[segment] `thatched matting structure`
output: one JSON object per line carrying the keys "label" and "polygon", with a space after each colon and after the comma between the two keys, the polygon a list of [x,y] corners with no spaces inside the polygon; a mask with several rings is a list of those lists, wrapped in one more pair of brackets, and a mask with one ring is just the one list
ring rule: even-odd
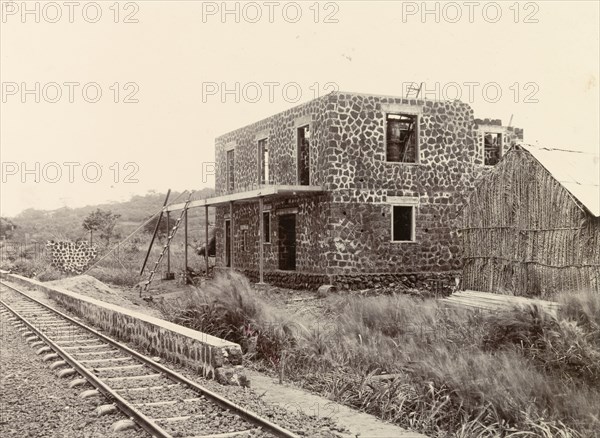
{"label": "thatched matting structure", "polygon": [[463,210],[462,234],[464,254],[463,287],[467,289],[523,296],[547,297],[558,291],[589,290],[600,292],[600,201],[598,156],[576,152],[519,145],[509,150],[498,165],[480,181]]}

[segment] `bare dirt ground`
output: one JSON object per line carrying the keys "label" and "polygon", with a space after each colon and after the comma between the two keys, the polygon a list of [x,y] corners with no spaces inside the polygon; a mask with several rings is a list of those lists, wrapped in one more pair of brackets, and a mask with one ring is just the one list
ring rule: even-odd
{"label": "bare dirt ground", "polygon": [[115,286],[108,286],[90,275],[79,275],[81,276],[69,277],[58,280],[47,282],[47,284],[63,288],[76,293],[133,310],[139,311],[152,316],[161,317],[160,312],[148,306],[147,302],[140,298],[139,293],[130,288],[119,288]]}

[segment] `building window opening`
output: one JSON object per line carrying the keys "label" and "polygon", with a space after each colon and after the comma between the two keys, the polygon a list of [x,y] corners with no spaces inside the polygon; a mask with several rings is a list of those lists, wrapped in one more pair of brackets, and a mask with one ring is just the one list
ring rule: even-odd
{"label": "building window opening", "polygon": [[386,117],[387,130],[386,135],[386,161],[391,162],[416,163],[418,155],[417,146],[417,128],[418,116],[405,114],[388,114]]}
{"label": "building window opening", "polygon": [[396,242],[415,241],[415,229],[414,206],[396,206],[392,206],[392,241]]}
{"label": "building window opening", "polygon": [[227,151],[226,163],[227,167],[227,185],[228,191],[233,191],[235,187],[235,178],[234,173],[235,165],[234,150]]}
{"label": "building window opening", "polygon": [[486,132],[484,135],[484,165],[493,165],[497,164],[500,160],[502,151],[502,133],[493,133]]}
{"label": "building window opening", "polygon": [[311,134],[309,125],[305,125],[305,126],[298,128],[297,134],[298,140],[298,181],[300,185],[309,185],[310,183],[310,143]]}
{"label": "building window opening", "polygon": [[269,150],[268,139],[265,138],[258,141],[259,165],[259,180],[260,184],[270,184],[269,154]]}

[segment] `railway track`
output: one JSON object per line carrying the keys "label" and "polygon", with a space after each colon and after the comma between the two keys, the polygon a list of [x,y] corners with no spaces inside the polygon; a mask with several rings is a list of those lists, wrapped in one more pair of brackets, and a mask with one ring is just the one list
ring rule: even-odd
{"label": "railway track", "polygon": [[73,388],[90,384],[95,388],[86,390],[80,394],[81,398],[104,396],[109,402],[96,408],[99,416],[120,410],[129,418],[115,423],[112,428],[117,431],[138,426],[155,438],[234,438],[261,437],[300,438],[299,436],[249,411],[141,354],[39,301],[12,285],[0,281],[1,285],[13,291],[14,298],[10,304],[0,300],[0,312],[11,314],[9,318],[39,355],[44,355],[42,360],[50,363],[50,368],[56,370],[59,377],[72,378],[69,386]]}

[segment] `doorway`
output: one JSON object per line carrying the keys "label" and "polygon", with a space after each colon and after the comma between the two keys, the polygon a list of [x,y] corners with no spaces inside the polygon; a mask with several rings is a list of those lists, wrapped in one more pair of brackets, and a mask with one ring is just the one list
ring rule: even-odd
{"label": "doorway", "polygon": [[279,269],[284,270],[296,270],[296,214],[285,214],[280,216],[279,215],[278,228],[278,233],[279,265]]}

